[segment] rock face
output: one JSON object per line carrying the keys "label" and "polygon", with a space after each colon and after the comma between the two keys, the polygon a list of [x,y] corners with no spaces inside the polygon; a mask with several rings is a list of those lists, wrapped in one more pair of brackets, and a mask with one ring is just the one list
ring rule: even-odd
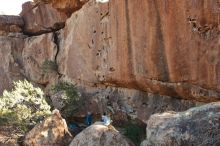
{"label": "rock face", "polygon": [[82,95],[81,96],[85,98],[85,106],[79,111],[81,112],[74,115],[82,116],[89,111],[96,115],[105,112],[111,112],[112,116],[113,122],[122,123],[128,120],[128,116],[134,119],[138,119],[147,124],[147,121],[152,114],[165,112],[166,111],[174,111],[178,112],[187,110],[187,109],[203,104],[201,103],[187,100],[183,100],[172,98],[167,96],[163,96],[140,91],[132,89],[121,88],[115,87],[98,87],[100,88],[94,87],[83,86],[79,89]]}
{"label": "rock face", "polygon": [[7,35],[7,34],[12,32],[14,33],[21,32],[22,30],[22,26],[23,28],[24,23],[21,17],[19,16],[12,16],[0,15],[0,35]]}
{"label": "rock face", "polygon": [[220,119],[220,103],[217,102],[194,108],[188,110],[184,112],[176,113],[170,113],[156,114],[151,116],[147,124],[147,136],[148,146],[182,146],[189,145],[212,146],[218,146],[220,143],[219,125]]}
{"label": "rock face", "polygon": [[187,0],[183,1],[175,0],[169,0],[163,1],[157,0],[153,1],[123,0],[111,0],[108,4],[96,3],[95,0],[91,0],[75,13],[67,20],[65,28],[61,31],[60,40],[59,67],[60,72],[72,80],[79,82],[83,81],[87,83],[101,84],[131,88],[153,93],[170,96],[207,102],[219,100],[220,94],[220,81],[218,77],[220,73],[219,61],[220,51],[218,18],[219,14],[219,5],[216,0],[203,0],[197,1]]}
{"label": "rock face", "polygon": [[71,135],[69,134],[67,126],[65,120],[63,119],[58,111],[54,111],[54,114],[46,119],[40,124],[36,126],[29,132],[27,134],[24,141],[24,145],[27,146],[67,146],[71,141]]}
{"label": "rock face", "polygon": [[0,36],[0,95],[2,95],[3,91],[6,89],[10,89],[12,86],[13,81],[21,79],[23,79],[22,71],[20,67],[21,60],[19,59],[21,55],[19,54],[21,54],[24,42],[22,37],[17,37],[19,38],[14,37]]}
{"label": "rock face", "polygon": [[60,12],[53,8],[51,4],[36,4],[32,2],[27,2],[23,4],[22,9],[21,15],[24,20],[25,25],[24,26],[24,33],[34,35],[43,34],[41,33],[51,32],[60,29],[64,27],[65,19],[66,21],[67,17],[64,13]]}
{"label": "rock face", "polygon": [[[4,88],[10,88],[12,81],[20,78],[21,73],[29,79],[45,87],[53,81],[60,77],[66,78],[72,83],[76,83],[81,88],[82,94],[88,97],[88,110],[95,109],[102,112],[108,109],[112,110],[117,113],[124,113],[142,120],[146,122],[150,115],[156,112],[162,112],[169,110],[182,111],[197,104],[195,101],[207,102],[218,101],[220,96],[220,69],[219,65],[220,49],[219,33],[220,35],[219,20],[219,4],[217,0],[156,0],[152,1],[128,0],[111,0],[107,3],[98,3],[94,0],[86,1],[88,0],[35,0],[35,2],[28,2],[23,5],[23,10],[21,15],[24,20],[24,23],[20,17],[10,17],[0,16],[0,35],[6,35],[0,38],[0,86],[0,94]],[[13,33],[16,36],[11,37],[8,32],[19,32],[24,24],[23,32],[29,36],[28,38],[18,37]],[[55,98],[59,101],[54,101],[61,109],[62,105],[58,104],[60,99]],[[66,22],[66,20],[72,13],[72,15]],[[182,100],[186,99],[191,101]]]}
{"label": "rock face", "polygon": [[46,84],[54,80],[57,76],[57,65],[55,59],[58,50],[57,46],[54,41],[54,35],[56,35],[52,33],[49,33],[38,36],[30,37],[25,39],[25,43],[24,48],[22,53],[22,57],[26,76],[27,77],[33,81],[40,84]]}
{"label": "rock face", "polygon": [[120,133],[108,128],[108,127],[103,125],[103,124],[96,122],[98,123],[96,123],[89,127],[84,130],[75,137],[69,146],[134,146],[133,144],[120,134]]}

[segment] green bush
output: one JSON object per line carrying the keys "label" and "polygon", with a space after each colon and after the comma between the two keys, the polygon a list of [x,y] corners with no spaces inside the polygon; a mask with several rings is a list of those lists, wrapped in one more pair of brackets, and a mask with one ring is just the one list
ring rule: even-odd
{"label": "green bush", "polygon": [[50,109],[50,107],[45,100],[43,91],[39,88],[34,87],[32,84],[25,80],[23,81],[14,82],[14,89],[11,91],[4,91],[2,97],[0,97],[0,124],[3,125],[16,125],[24,128],[24,130],[26,126],[33,125],[37,123],[43,119],[47,115],[51,114]]}
{"label": "green bush", "polygon": [[58,70],[58,66],[56,62],[51,60],[48,60],[44,61],[44,62],[42,66],[42,70],[43,68],[44,73],[49,73],[54,71],[57,72]]}
{"label": "green bush", "polygon": [[83,104],[83,101],[79,93],[74,85],[70,83],[64,82],[60,82],[58,83],[51,89],[55,92],[65,91],[66,96],[63,97],[65,97],[64,102],[65,102],[65,106],[61,112],[61,113],[65,118],[69,118],[75,113],[76,113]]}
{"label": "green bush", "polygon": [[145,128],[141,127],[140,125],[135,122],[132,122],[132,121],[128,123],[123,126],[124,130],[124,135],[128,138],[137,146],[139,146],[141,142],[145,137]]}

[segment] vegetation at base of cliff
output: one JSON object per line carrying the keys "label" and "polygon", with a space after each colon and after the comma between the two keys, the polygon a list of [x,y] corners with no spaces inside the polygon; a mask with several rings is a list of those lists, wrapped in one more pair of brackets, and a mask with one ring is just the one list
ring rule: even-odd
{"label": "vegetation at base of cliff", "polygon": [[20,81],[14,82],[14,89],[11,91],[4,91],[2,97],[0,97],[0,124],[1,126],[6,125],[11,125],[15,126],[21,130],[21,131],[25,132],[27,131],[29,126],[32,126],[44,119],[44,117],[45,117],[51,114],[50,107],[46,101],[44,97],[44,95],[43,91],[39,88],[34,87],[32,84],[25,80],[24,81]]}
{"label": "vegetation at base of cliff", "polygon": [[65,106],[63,109],[62,111],[61,109],[61,113],[65,118],[69,118],[75,113],[76,113],[83,104],[84,103],[82,99],[82,98],[74,85],[70,83],[64,82],[59,82],[51,89],[55,92],[65,91],[66,96],[64,96]]}
{"label": "vegetation at base of cliff", "polygon": [[122,131],[123,135],[124,135],[129,139],[137,146],[139,146],[141,142],[145,139],[145,128],[144,128],[139,124],[135,121],[131,121],[127,123],[122,127],[120,128],[123,128],[123,133]]}
{"label": "vegetation at base of cliff", "polygon": [[42,66],[42,68],[44,72],[45,73],[54,72],[52,71],[58,72],[58,66],[56,62],[51,60],[48,60],[44,61],[44,62]]}

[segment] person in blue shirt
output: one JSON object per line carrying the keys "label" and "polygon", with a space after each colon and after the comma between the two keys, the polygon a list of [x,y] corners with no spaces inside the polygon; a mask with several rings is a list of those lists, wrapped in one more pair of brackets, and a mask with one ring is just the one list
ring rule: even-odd
{"label": "person in blue shirt", "polygon": [[88,126],[91,125],[93,120],[91,112],[87,112],[86,119],[86,123]]}

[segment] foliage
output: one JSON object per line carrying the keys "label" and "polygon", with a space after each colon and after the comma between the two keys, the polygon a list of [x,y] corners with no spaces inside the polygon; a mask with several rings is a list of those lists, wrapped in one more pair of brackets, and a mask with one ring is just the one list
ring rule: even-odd
{"label": "foliage", "polygon": [[16,125],[22,127],[25,131],[25,127],[30,125],[34,125],[35,124],[51,113],[50,111],[50,107],[45,100],[43,91],[39,88],[35,88],[32,84],[25,80],[23,81],[14,82],[14,88],[11,92],[7,91],[4,91],[3,95],[0,99],[0,124],[3,125]]}
{"label": "foliage", "polygon": [[124,125],[124,135],[132,141],[135,145],[139,146],[141,142],[144,138],[145,134],[145,128],[143,128],[138,124],[136,122],[132,122],[132,121]]}
{"label": "foliage", "polygon": [[44,61],[44,62],[42,66],[43,71],[46,73],[53,72],[53,71],[57,72],[58,70],[58,66],[56,62],[51,60],[48,60]]}
{"label": "foliage", "polygon": [[66,96],[64,96],[64,101],[65,106],[61,112],[64,117],[67,118],[71,117],[74,113],[78,111],[80,107],[83,103],[80,95],[77,91],[76,87],[72,84],[65,82],[60,82],[53,87],[53,91],[56,92],[65,91]]}

